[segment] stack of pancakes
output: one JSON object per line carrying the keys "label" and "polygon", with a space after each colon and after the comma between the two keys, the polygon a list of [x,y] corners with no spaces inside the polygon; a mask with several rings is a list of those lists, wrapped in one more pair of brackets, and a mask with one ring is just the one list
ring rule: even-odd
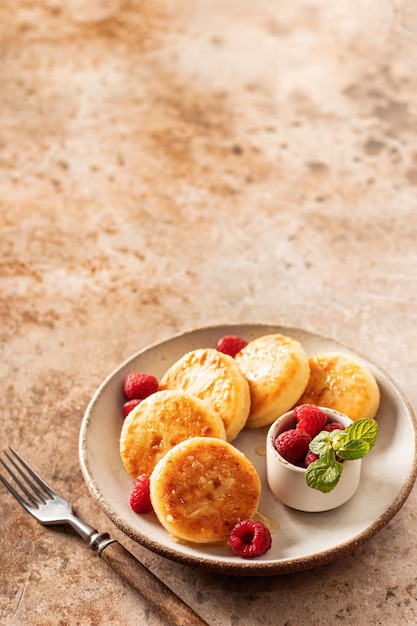
{"label": "stack of pancakes", "polygon": [[250,342],[233,358],[213,348],[196,349],[185,354],[168,369],[161,379],[158,391],[144,400],[130,412],[124,422],[120,439],[120,451],[123,464],[133,479],[142,473],[151,477],[151,498],[154,510],[161,524],[178,539],[199,543],[224,540],[238,520],[252,518],[258,507],[261,491],[260,480],[252,463],[231,444],[243,428],[267,427],[278,417],[298,404],[308,403],[335,409],[355,420],[364,417],[375,417],[380,401],[379,389],[375,378],[366,366],[346,354],[338,353],[317,354],[309,358],[301,344],[293,338],[277,334],[260,336]]}

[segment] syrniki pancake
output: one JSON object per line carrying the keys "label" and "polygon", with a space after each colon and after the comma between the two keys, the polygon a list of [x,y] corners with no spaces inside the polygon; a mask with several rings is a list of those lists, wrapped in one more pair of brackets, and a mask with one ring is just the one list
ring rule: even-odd
{"label": "syrniki pancake", "polygon": [[154,393],[144,400],[128,414],[123,424],[120,439],[120,452],[122,461],[126,469],[134,480],[140,474],[150,475],[155,465],[162,456],[176,444],[186,439],[196,436],[226,438],[225,428],[221,419],[210,407],[198,398],[180,390],[167,390]]}
{"label": "syrniki pancake", "polygon": [[307,355],[300,343],[294,339],[280,334],[271,334],[262,336],[248,343],[235,357],[235,361],[249,382],[251,398],[251,406],[250,413],[246,426],[253,428],[271,424],[277,417],[291,409],[303,392],[309,379],[309,367]]}
{"label": "syrniki pancake", "polygon": [[150,492],[153,508],[160,522],[168,532],[178,539],[198,543],[209,543],[227,539],[232,528],[238,521],[251,518],[257,510],[261,492],[261,485],[259,477],[252,463],[239,451],[229,443],[219,439],[197,437],[180,443],[169,451],[157,464],[150,478]]}
{"label": "syrniki pancake", "polygon": [[160,389],[182,389],[200,398],[219,414],[223,421],[226,431],[227,441],[232,441],[245,425],[250,410],[250,395],[248,383],[233,358],[212,348],[198,349],[188,352],[169,368],[160,381]]}
{"label": "syrniki pancake", "polygon": [[355,359],[348,355],[340,353],[320,353],[309,358],[310,372],[310,378],[304,393],[297,404],[308,403],[333,409],[345,414],[353,420],[365,417],[374,418],[379,407],[380,399],[380,391],[376,379],[367,367]]}

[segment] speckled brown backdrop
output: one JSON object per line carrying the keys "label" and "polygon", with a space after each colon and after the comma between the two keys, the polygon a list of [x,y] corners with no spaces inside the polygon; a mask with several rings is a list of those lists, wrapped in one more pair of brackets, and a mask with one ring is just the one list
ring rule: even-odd
{"label": "speckled brown backdrop", "polygon": [[[168,0],[3,0],[0,6],[0,307],[1,444],[15,446],[64,493],[70,493],[77,510],[89,521],[121,539],[213,626],[265,624],[415,624],[417,620],[417,544],[415,491],[393,521],[371,541],[335,564],[302,574],[254,580],[215,576],[171,563],[125,540],[93,503],[81,476],[77,453],[79,426],[87,403],[101,380],[120,362],[143,347],[182,331],[214,323],[262,321],[303,327],[345,341],[389,371],[416,407],[417,181],[417,13],[402,0],[363,3],[359,0],[234,1]],[[27,624],[38,626],[163,624],[154,610],[126,586],[69,531],[45,529],[34,523],[2,489],[0,495],[0,621],[8,626]]]}

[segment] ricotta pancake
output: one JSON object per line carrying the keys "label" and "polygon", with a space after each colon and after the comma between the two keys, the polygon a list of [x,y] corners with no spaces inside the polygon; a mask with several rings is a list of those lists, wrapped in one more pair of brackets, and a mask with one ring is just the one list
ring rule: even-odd
{"label": "ricotta pancake", "polygon": [[380,391],[376,379],[367,367],[352,357],[341,353],[321,353],[309,358],[310,376],[306,389],[297,404],[308,403],[336,410],[355,420],[365,417],[374,418],[378,410],[380,402]]}
{"label": "ricotta pancake", "polygon": [[200,399],[180,390],[166,390],[156,392],[140,402],[128,415],[123,424],[120,439],[120,454],[124,466],[133,479],[142,474],[150,476],[155,465],[164,454],[178,443],[186,439],[197,436],[225,439],[226,435],[224,425],[219,415]]}
{"label": "ricotta pancake", "polygon": [[182,442],[175,446],[159,461],[151,475],[150,482],[151,501],[157,518],[167,531],[180,540],[196,543],[210,543],[226,540],[231,530],[238,521],[251,518],[257,510],[261,493],[261,484],[260,479],[252,463],[231,444],[220,439],[196,437]]}
{"label": "ricotta pancake", "polygon": [[270,425],[277,417],[291,409],[298,400],[305,389],[309,378],[309,369],[308,356],[299,342],[292,338],[278,334],[271,334],[262,336],[248,343],[234,358],[249,383],[251,402],[250,413],[246,425],[252,428]]}
{"label": "ricotta pancake", "polygon": [[196,396],[202,400],[221,417],[225,427],[227,440],[232,442],[244,426],[248,417],[250,408],[250,395],[249,386],[247,381],[233,358],[213,348],[191,350],[171,366],[160,380],[160,389],[181,389]]}

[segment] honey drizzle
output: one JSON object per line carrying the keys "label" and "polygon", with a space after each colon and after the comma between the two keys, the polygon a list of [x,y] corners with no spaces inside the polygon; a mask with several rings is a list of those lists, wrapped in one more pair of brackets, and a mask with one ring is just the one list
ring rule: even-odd
{"label": "honey drizzle", "polygon": [[265,515],[259,511],[258,511],[254,514],[253,519],[254,519],[261,522],[268,528],[271,533],[277,532],[279,529],[279,525],[278,521]]}

